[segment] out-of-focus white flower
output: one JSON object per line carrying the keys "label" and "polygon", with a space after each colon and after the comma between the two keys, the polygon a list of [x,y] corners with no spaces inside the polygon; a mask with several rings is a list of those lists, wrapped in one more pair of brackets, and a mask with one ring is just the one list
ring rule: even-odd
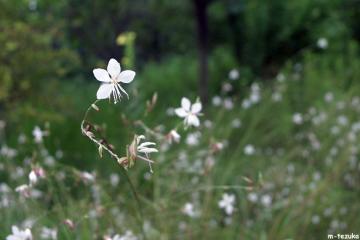
{"label": "out-of-focus white flower", "polygon": [[43,239],[56,240],[57,238],[57,230],[55,229],[44,227],[42,227],[40,235],[41,238]]}
{"label": "out-of-focus white flower", "polygon": [[217,96],[214,96],[212,99],[212,104],[215,106],[220,106],[222,101],[221,97]]}
{"label": "out-of-focus white flower", "polygon": [[64,155],[62,150],[58,149],[55,154],[55,157],[59,159],[61,159]]}
{"label": "out-of-focus white flower", "polygon": [[318,38],[317,45],[318,47],[322,49],[326,49],[328,46],[328,40],[325,38],[320,38],[319,40]]}
{"label": "out-of-focus white flower", "polygon": [[244,153],[247,155],[253,155],[255,152],[255,147],[253,145],[249,144],[247,145],[246,145],[244,149]]}
{"label": "out-of-focus white flower", "polygon": [[282,99],[282,94],[279,92],[274,92],[272,95],[272,100],[275,102],[280,102]]}
{"label": "out-of-focus white flower", "polygon": [[91,173],[84,171],[80,173],[80,178],[86,183],[90,183],[95,181],[95,175]]}
{"label": "out-of-focus white flower", "polygon": [[342,115],[340,115],[337,119],[338,124],[342,126],[347,126],[349,121],[348,122],[348,118],[346,116]]}
{"label": "out-of-focus white flower", "polygon": [[111,173],[113,174],[110,174],[110,182],[113,187],[117,186],[120,180],[119,175],[115,173]]}
{"label": "out-of-focus white flower", "polygon": [[26,142],[26,138],[25,134],[21,133],[18,137],[18,143],[21,144],[25,143]]}
{"label": "out-of-focus white flower", "polygon": [[191,103],[188,98],[183,97],[181,101],[181,107],[176,109],[175,108],[175,112],[179,117],[184,118],[184,124],[187,126],[192,126],[190,125],[197,127],[201,124],[200,123],[198,116],[201,114],[200,112],[202,108],[202,104],[199,102],[192,104]]}
{"label": "out-of-focus white flower", "polygon": [[285,80],[285,75],[283,73],[279,73],[276,77],[276,80],[280,83],[284,82]]}
{"label": "out-of-focus white flower", "polygon": [[31,189],[29,185],[24,184],[22,185],[21,185],[15,188],[15,191],[20,193],[22,196],[26,197],[30,197],[30,193],[31,193],[30,191]]}
{"label": "out-of-focus white flower", "polygon": [[261,202],[264,207],[270,207],[272,202],[272,197],[269,195],[263,195],[261,198]]}
{"label": "out-of-focus white flower", "polygon": [[116,234],[117,235],[113,236],[114,237],[109,239],[111,240],[138,240],[138,238],[129,230],[127,230],[124,235],[120,235]]}
{"label": "out-of-focus white flower", "polygon": [[315,225],[316,225],[320,223],[320,219],[319,215],[314,215],[313,217],[312,215],[311,222]]}
{"label": "out-of-focus white flower", "polygon": [[229,110],[234,108],[232,107],[234,106],[233,102],[231,98],[226,98],[223,103],[224,104],[224,108]]}
{"label": "out-of-focus white flower", "polygon": [[103,99],[110,98],[112,94],[114,101],[115,104],[122,98],[121,92],[125,94],[128,98],[129,97],[126,91],[122,87],[119,83],[128,83],[132,82],[135,76],[135,72],[130,70],[121,71],[120,64],[115,59],[111,58],[108,63],[107,70],[99,68],[94,69],[93,72],[94,75],[97,80],[103,82],[103,83],[99,88],[97,92],[97,99]]}
{"label": "out-of-focus white flower", "polygon": [[40,167],[37,167],[33,169],[29,174],[28,179],[29,177],[30,184],[31,186],[37,183],[40,177],[41,178],[45,178],[45,173],[44,169]]}
{"label": "out-of-focus white flower", "polygon": [[240,119],[233,119],[231,123],[231,126],[234,128],[240,128],[242,124]]}
{"label": "out-of-focus white flower", "polygon": [[293,122],[298,125],[301,125],[303,122],[303,118],[301,113],[295,113],[292,118]]}
{"label": "out-of-focus white flower", "polygon": [[183,207],[181,211],[182,211],[182,213],[188,216],[193,218],[198,216],[197,212],[196,212],[193,204],[188,202],[189,203],[186,203]]}
{"label": "out-of-focus white flower", "polygon": [[37,183],[38,179],[38,178],[35,173],[34,171],[31,171],[29,175],[30,186],[31,185],[33,185]]}
{"label": "out-of-focus white flower", "polygon": [[332,102],[334,98],[334,94],[331,92],[327,92],[324,97],[325,101],[328,102]]}
{"label": "out-of-focus white flower", "polygon": [[253,203],[256,203],[258,200],[258,195],[256,193],[252,192],[248,194],[248,200]]}
{"label": "out-of-focus white flower", "polygon": [[235,210],[234,206],[235,202],[235,196],[234,194],[230,194],[224,193],[221,200],[218,202],[218,206],[222,209],[224,209],[224,210],[227,215],[231,215],[234,211]]}
{"label": "out-of-focus white flower", "polygon": [[0,154],[5,157],[10,158],[12,158],[16,156],[17,154],[17,150],[9,147],[7,145],[3,145],[0,150]]}
{"label": "out-of-focus white flower", "polygon": [[32,234],[30,229],[21,230],[16,226],[12,226],[12,234],[8,235],[6,239],[7,240],[32,240]]}
{"label": "out-of-focus white flower", "polygon": [[248,99],[244,99],[242,103],[242,107],[243,109],[247,109],[251,107],[252,106],[252,102]]}
{"label": "out-of-focus white flower", "polygon": [[170,131],[166,136],[167,141],[170,143],[174,142],[178,143],[179,142],[181,137],[176,130],[174,130],[174,129]]}
{"label": "out-of-focus white flower", "polygon": [[200,132],[195,132],[193,133],[189,133],[187,136],[186,141],[185,141],[187,145],[194,146],[199,144],[199,140],[201,139],[199,139],[201,135]]}
{"label": "out-of-focus white flower", "polygon": [[232,69],[229,73],[229,79],[232,80],[237,80],[239,78],[240,74],[238,70],[236,69]]}
{"label": "out-of-focus white flower", "polygon": [[35,126],[32,132],[32,133],[34,137],[34,141],[37,143],[41,143],[43,141],[43,137],[46,136],[47,136],[47,132],[46,131],[42,131],[39,126]]}
{"label": "out-of-focus white flower", "polygon": [[73,221],[70,219],[65,219],[63,223],[67,226],[72,230],[75,229],[75,225]]}
{"label": "out-of-focus white flower", "polygon": [[222,86],[222,91],[225,93],[227,93],[233,90],[233,86],[229,83],[224,83]]}

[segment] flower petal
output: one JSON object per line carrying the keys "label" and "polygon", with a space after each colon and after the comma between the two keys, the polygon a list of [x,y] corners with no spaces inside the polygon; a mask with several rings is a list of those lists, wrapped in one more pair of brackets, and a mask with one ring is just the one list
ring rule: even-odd
{"label": "flower petal", "polygon": [[154,148],[141,148],[143,149],[139,149],[138,152],[145,153],[149,153],[158,152],[158,150]]}
{"label": "flower petal", "polygon": [[113,90],[113,85],[111,84],[102,84],[99,88],[97,92],[97,99],[105,99],[110,97],[111,93]]}
{"label": "flower petal", "polygon": [[95,77],[98,81],[106,82],[110,82],[111,81],[108,73],[106,70],[98,68],[97,68],[93,70],[93,73]]}
{"label": "flower petal", "polygon": [[189,114],[182,108],[177,108],[176,110],[175,108],[175,112],[179,117],[183,117],[182,118],[187,116]]}
{"label": "flower petal", "polygon": [[128,70],[124,70],[126,71],[122,71],[119,75],[117,79],[119,81],[124,83],[128,83],[132,82],[134,78],[136,73],[134,71]]}
{"label": "flower petal", "polygon": [[142,143],[138,146],[139,148],[146,147],[152,145],[156,145],[156,143],[152,142],[145,142],[143,143]]}
{"label": "flower petal", "polygon": [[198,127],[200,124],[200,122],[197,116],[193,115],[189,115],[187,119],[187,121],[188,125],[192,125],[196,127]]}
{"label": "flower petal", "polygon": [[111,58],[108,63],[107,70],[109,74],[110,74],[113,79],[115,79],[120,74],[121,68],[119,62],[117,61],[113,58]]}
{"label": "flower petal", "polygon": [[192,105],[191,110],[192,113],[196,114],[200,112],[202,108],[202,104],[200,102],[196,102],[196,103]]}
{"label": "flower petal", "polygon": [[186,110],[186,111],[190,111],[191,102],[187,98],[183,97],[181,101],[181,104],[182,108]]}

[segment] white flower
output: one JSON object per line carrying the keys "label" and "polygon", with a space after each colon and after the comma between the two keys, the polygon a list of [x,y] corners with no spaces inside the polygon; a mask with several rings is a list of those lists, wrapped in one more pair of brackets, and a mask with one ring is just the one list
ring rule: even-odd
{"label": "white flower", "polygon": [[248,200],[253,203],[257,202],[258,200],[258,195],[255,193],[252,192],[248,194]]}
{"label": "white flower", "polygon": [[224,209],[226,214],[229,215],[231,215],[235,209],[234,210],[235,196],[234,194],[230,194],[224,193],[221,200],[218,202],[218,206],[222,209]]}
{"label": "white flower", "polygon": [[29,177],[30,185],[33,185],[37,183],[38,179],[38,178],[35,172],[33,171],[31,171],[28,177]]}
{"label": "white flower", "polygon": [[271,196],[266,194],[267,195],[263,195],[261,198],[261,202],[264,207],[270,207],[272,202],[272,198]]}
{"label": "white flower", "polygon": [[[147,142],[139,143],[142,142],[140,141],[145,139],[145,135],[141,135],[136,137],[136,153],[132,153],[137,157],[149,163],[150,170],[151,174],[153,172],[152,170],[151,163],[153,163],[149,156],[150,153],[158,152],[158,151],[154,146],[157,144],[153,142]],[[145,154],[145,157],[141,156],[140,157],[137,153],[141,153]]]}
{"label": "white flower", "polygon": [[318,38],[317,45],[318,47],[322,49],[326,49],[328,46],[328,40],[325,38],[320,38],[319,40]]}
{"label": "white flower", "polygon": [[186,141],[185,141],[187,145],[192,146],[198,145],[200,141],[201,133],[199,132],[195,132],[193,133],[189,133],[187,136]]}
{"label": "white flower", "polygon": [[122,98],[121,92],[129,97],[126,91],[122,87],[119,83],[128,83],[132,82],[135,76],[135,72],[130,70],[121,71],[121,68],[119,62],[112,58],[108,63],[107,70],[98,68],[94,69],[93,72],[95,78],[103,83],[99,88],[97,92],[97,99],[103,99],[110,98],[112,93],[112,95],[115,103]]}
{"label": "white flower", "polygon": [[171,143],[173,142],[173,141],[177,143],[179,142],[181,137],[177,131],[176,130],[172,130],[167,134],[166,138],[170,144]]}
{"label": "white flower", "polygon": [[110,182],[113,187],[117,186],[120,180],[119,175],[115,173],[111,173],[113,174],[110,174]]}
{"label": "white flower", "polygon": [[198,117],[202,108],[202,104],[199,102],[192,104],[191,103],[188,98],[183,97],[181,101],[181,108],[179,108],[175,109],[175,112],[179,117],[184,118],[184,123],[186,126],[190,126],[192,125],[196,127],[198,127],[200,124],[199,118]]}
{"label": "white flower", "polygon": [[138,238],[129,230],[127,230],[124,235],[120,235],[116,234],[117,235],[113,236],[112,240],[138,240]]}
{"label": "white flower", "polygon": [[32,133],[34,137],[34,141],[37,143],[41,143],[43,141],[43,137],[46,136],[46,132],[41,130],[40,127],[36,126],[35,127],[32,132]]}
{"label": "white flower", "polygon": [[188,202],[189,203],[186,203],[183,207],[181,211],[182,211],[182,213],[192,218],[197,217],[198,215],[198,213],[196,212],[193,204]]}
{"label": "white flower", "polygon": [[30,197],[31,191],[31,189],[29,185],[24,184],[22,185],[21,185],[15,188],[15,191],[20,193],[22,196],[26,197]]}
{"label": "white flower", "polygon": [[12,234],[7,236],[6,239],[7,240],[32,240],[32,234],[30,229],[21,230],[16,226],[12,226]]}
{"label": "white flower", "polygon": [[298,125],[302,124],[303,122],[303,118],[301,113],[295,113],[293,116],[293,122]]}
{"label": "white flower", "polygon": [[30,186],[31,186],[37,183],[40,178],[45,178],[45,173],[44,169],[40,167],[37,167],[35,168],[30,172],[28,177],[30,182]]}
{"label": "white flower", "polygon": [[234,128],[240,128],[242,124],[241,120],[236,118],[237,119],[233,119],[232,123],[231,121],[231,126]]}
{"label": "white flower", "polygon": [[244,153],[247,155],[253,155],[255,152],[255,147],[253,145],[249,144],[247,145],[246,145],[244,149]]}
{"label": "white flower", "polygon": [[238,70],[236,69],[232,69],[229,73],[229,79],[232,80],[237,80],[239,78],[240,74]]}
{"label": "white flower", "polygon": [[212,99],[212,104],[215,106],[220,106],[222,101],[221,97],[217,96],[214,96]]}
{"label": "white flower", "polygon": [[84,171],[80,173],[80,178],[86,183],[90,183],[95,182],[95,174],[90,173],[85,171]]}
{"label": "white flower", "polygon": [[224,104],[224,108],[229,110],[233,109],[234,105],[232,99],[230,98],[226,98],[223,103]]}
{"label": "white flower", "polygon": [[57,238],[57,231],[56,229],[46,228],[48,227],[44,227],[41,229],[41,233],[40,235],[42,239],[47,239],[56,240]]}
{"label": "white flower", "polygon": [[157,152],[159,151],[156,148],[152,147],[150,147],[156,145],[156,143],[152,142],[144,142],[140,144],[141,140],[145,139],[145,136],[143,135],[141,135],[137,137],[137,152],[142,153],[144,153],[146,155],[150,153]]}

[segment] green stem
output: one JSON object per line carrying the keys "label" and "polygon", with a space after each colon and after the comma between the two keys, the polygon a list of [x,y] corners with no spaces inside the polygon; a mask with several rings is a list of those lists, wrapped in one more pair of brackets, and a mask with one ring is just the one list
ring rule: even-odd
{"label": "green stem", "polygon": [[139,215],[138,215],[137,219],[139,223],[140,225],[141,223],[141,230],[144,240],[146,240],[147,239],[144,228],[144,216],[142,206],[138,194],[135,189],[134,185],[131,180],[126,170],[123,170],[125,176],[128,183],[129,183],[131,191],[136,201],[139,211],[138,210]]}

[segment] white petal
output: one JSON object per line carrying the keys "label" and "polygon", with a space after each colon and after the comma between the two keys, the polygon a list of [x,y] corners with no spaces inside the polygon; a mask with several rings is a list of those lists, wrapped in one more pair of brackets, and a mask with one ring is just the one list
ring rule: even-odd
{"label": "white petal", "polygon": [[194,115],[189,115],[187,121],[189,125],[194,125],[192,126],[198,127],[200,124],[198,117]]}
{"label": "white petal", "polygon": [[198,103],[193,104],[191,108],[191,112],[195,114],[200,112],[202,108],[202,104],[200,102],[196,102]]}
{"label": "white petal", "polygon": [[20,234],[19,233],[19,230],[17,226],[12,226],[12,233],[16,235]]}
{"label": "white petal", "polygon": [[121,68],[119,62],[118,62],[113,58],[112,57],[109,61],[107,68],[108,73],[110,74],[113,79],[114,79],[120,74]]}
{"label": "white petal", "polygon": [[145,153],[149,153],[158,152],[158,150],[154,148],[142,148],[144,149],[139,149],[138,152]]}
{"label": "white petal", "polygon": [[191,102],[187,98],[183,97],[181,101],[181,104],[182,108],[186,110],[186,111],[190,111]]}
{"label": "white petal", "polygon": [[175,108],[175,113],[180,117],[185,117],[189,114],[182,108],[177,108],[176,110]]}
{"label": "white petal", "polygon": [[109,98],[111,93],[113,90],[113,85],[111,84],[102,84],[99,88],[97,92],[97,99],[104,99]]}
{"label": "white petal", "polygon": [[103,69],[98,68],[93,70],[93,73],[96,79],[103,82],[109,82],[111,81],[109,75],[107,71]]}
{"label": "white petal", "polygon": [[134,71],[128,70],[124,70],[126,71],[122,71],[118,77],[117,80],[124,83],[128,83],[132,82],[134,78],[136,73]]}
{"label": "white petal", "polygon": [[142,143],[138,146],[139,148],[146,147],[152,145],[156,145],[156,143],[152,142],[145,142],[143,143]]}

